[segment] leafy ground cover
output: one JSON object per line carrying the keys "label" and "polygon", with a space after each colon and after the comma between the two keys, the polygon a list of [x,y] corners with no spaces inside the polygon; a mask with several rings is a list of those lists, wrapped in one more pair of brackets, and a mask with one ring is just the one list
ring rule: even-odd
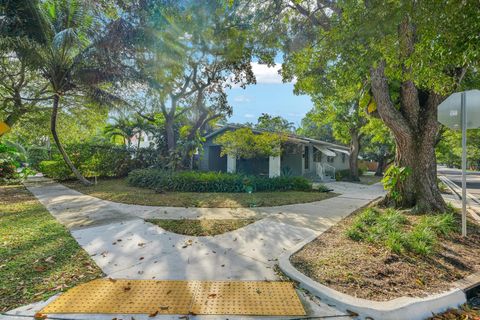
{"label": "leafy ground cover", "polygon": [[206,219],[198,220],[184,219],[180,220],[168,219],[148,219],[145,221],[155,224],[168,231],[175,233],[191,236],[212,236],[221,234],[238,229],[257,221],[256,219]]}
{"label": "leafy ground cover", "polygon": [[131,204],[158,206],[191,207],[222,207],[229,208],[271,206],[283,205],[297,203],[304,203],[324,200],[336,196],[336,194],[328,192],[302,191],[255,192],[250,194],[245,192],[239,193],[213,193],[206,192],[202,193],[190,192],[157,192],[151,189],[135,187],[129,186],[124,179],[106,179],[99,180],[97,185],[89,186],[85,186],[77,182],[64,182],[65,185],[85,194],[99,198],[116,202]]}
{"label": "leafy ground cover", "polygon": [[100,277],[102,273],[88,255],[71,236],[66,228],[59,224],[37,200],[23,186],[0,186],[0,311],[5,311],[26,304],[45,299],[78,284]]}
{"label": "leafy ground cover", "polygon": [[294,266],[299,270],[316,281],[342,292],[361,298],[382,301],[402,296],[422,296],[447,290],[453,282],[480,270],[480,226],[469,220],[468,228],[469,236],[463,239],[459,234],[460,218],[455,212],[438,216],[428,215],[415,215],[400,211],[371,208],[359,212],[345,219],[297,252],[291,259]]}

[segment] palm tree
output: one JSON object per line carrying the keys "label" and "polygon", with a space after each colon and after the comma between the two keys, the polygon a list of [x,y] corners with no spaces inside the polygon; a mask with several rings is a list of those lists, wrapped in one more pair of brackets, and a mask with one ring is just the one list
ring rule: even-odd
{"label": "palm tree", "polygon": [[104,134],[105,134],[109,137],[113,137],[118,136],[122,138],[125,144],[129,147],[131,147],[131,139],[137,134],[139,138],[138,140],[140,143],[140,138],[141,132],[146,130],[147,125],[145,120],[139,117],[130,118],[124,115],[120,115],[122,116],[112,118],[112,123],[107,124],[104,130]]}
{"label": "palm tree", "polygon": [[18,54],[28,56],[30,62],[35,65],[43,77],[48,80],[53,97],[50,127],[53,138],[65,162],[79,180],[85,184],[90,184],[76,168],[65,151],[57,133],[57,116],[63,98],[67,95],[78,95],[97,102],[111,104],[121,100],[104,90],[107,84],[125,74],[125,68],[120,67],[118,54],[112,53],[110,49],[120,47],[121,42],[129,38],[126,34],[128,28],[123,20],[118,20],[104,26],[99,19],[95,19],[94,3],[89,4],[80,0],[49,0],[45,1],[31,0],[15,0],[7,10],[7,15],[16,15],[18,19],[12,19],[16,25],[14,29],[16,34],[21,33],[25,38],[18,37]]}

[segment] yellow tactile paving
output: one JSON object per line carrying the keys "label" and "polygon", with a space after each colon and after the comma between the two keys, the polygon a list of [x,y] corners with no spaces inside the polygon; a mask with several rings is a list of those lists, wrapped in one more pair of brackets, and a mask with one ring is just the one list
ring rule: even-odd
{"label": "yellow tactile paving", "polygon": [[198,289],[195,295],[195,299],[191,310],[194,314],[215,315],[227,314],[244,315],[265,315],[276,316],[305,315],[305,311],[301,302],[291,282],[263,281],[204,281],[198,283]]}
{"label": "yellow tactile paving", "polygon": [[147,280],[116,280],[103,279],[92,281],[70,289],[44,308],[41,314],[58,313],[124,314],[177,314],[254,315],[289,316],[306,314],[302,304],[291,282],[267,281],[169,281]]}
{"label": "yellow tactile paving", "polygon": [[83,284],[69,290],[44,308],[40,313],[92,313],[99,314],[103,313],[110,314],[114,313],[127,314],[151,314],[157,312],[161,314],[188,314],[189,310],[197,284],[195,281],[165,281],[143,280],[114,280],[100,279]]}

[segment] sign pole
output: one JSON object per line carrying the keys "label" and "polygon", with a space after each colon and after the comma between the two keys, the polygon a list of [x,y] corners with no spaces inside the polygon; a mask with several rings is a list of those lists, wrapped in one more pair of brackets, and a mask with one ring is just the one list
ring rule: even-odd
{"label": "sign pole", "polygon": [[467,233],[466,208],[467,203],[466,194],[466,176],[467,156],[466,151],[467,147],[466,144],[467,138],[466,134],[467,132],[467,128],[466,117],[467,119],[466,110],[466,93],[462,91],[461,96],[461,117],[462,139],[462,236],[466,237]]}

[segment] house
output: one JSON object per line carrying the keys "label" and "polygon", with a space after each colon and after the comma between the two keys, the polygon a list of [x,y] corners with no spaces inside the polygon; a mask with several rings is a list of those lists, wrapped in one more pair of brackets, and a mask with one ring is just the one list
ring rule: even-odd
{"label": "house", "polygon": [[[319,140],[289,134],[286,141],[283,146],[281,156],[276,157],[245,159],[237,159],[233,156],[226,155],[221,157],[221,145],[216,143],[216,138],[228,131],[233,131],[242,127],[229,124],[206,135],[203,145],[203,151],[199,159],[198,166],[200,170],[209,171],[232,172],[241,172],[250,174],[261,175],[272,177],[283,175],[302,176],[317,180],[326,181],[334,179],[336,170],[343,170],[349,168],[349,148],[344,146],[326,142]],[[262,131],[252,130],[254,133],[258,134]]]}

